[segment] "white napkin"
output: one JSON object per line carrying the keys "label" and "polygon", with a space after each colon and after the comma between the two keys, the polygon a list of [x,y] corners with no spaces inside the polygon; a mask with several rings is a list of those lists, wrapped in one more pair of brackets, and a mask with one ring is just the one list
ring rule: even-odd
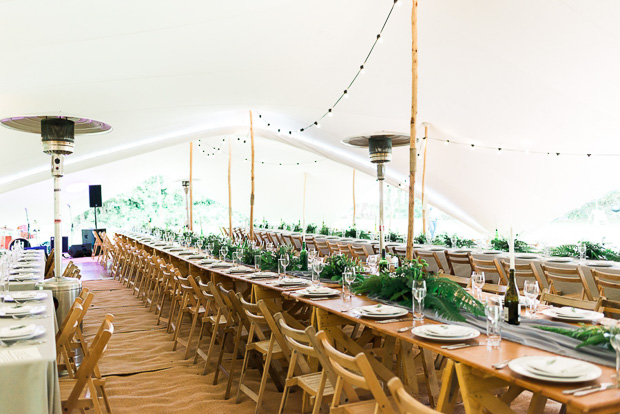
{"label": "white napkin", "polygon": [[0,328],[0,338],[5,339],[10,338],[23,337],[34,334],[36,328],[36,324],[29,324],[27,325],[15,325],[7,327]]}
{"label": "white napkin", "polygon": [[465,336],[469,335],[472,331],[468,328],[455,325],[426,325],[424,331],[425,334],[442,337],[458,337]]}
{"label": "white napkin", "polygon": [[205,259],[200,261],[201,264],[212,264],[219,263],[219,260],[215,259]]}
{"label": "white napkin", "polygon": [[308,287],[306,290],[307,293],[312,294],[323,294],[330,293],[334,292],[334,290],[330,288],[321,286],[317,287],[311,286],[313,287]]}
{"label": "white napkin", "polygon": [[306,284],[309,282],[305,279],[299,278],[289,278],[288,277],[279,282],[279,284],[283,285],[294,284]]}
{"label": "white napkin", "polygon": [[572,307],[563,307],[558,309],[554,309],[556,315],[566,317],[575,317],[579,318],[588,316],[590,313],[590,311]]}
{"label": "white napkin", "polygon": [[226,268],[234,266],[230,263],[225,262],[221,262],[213,265],[211,268]]}
{"label": "white napkin", "polygon": [[581,361],[562,357],[542,357],[528,360],[525,364],[527,368],[531,371],[545,375],[557,377],[577,377],[587,373],[590,369],[590,365]]}
{"label": "white napkin", "polygon": [[6,306],[0,307],[0,315],[6,315],[23,314],[30,313],[32,309],[32,305],[18,305],[16,306]]}
{"label": "white napkin", "polygon": [[273,277],[277,276],[277,273],[273,272],[265,271],[267,272],[256,272],[255,271],[254,276],[262,277],[260,276],[269,277]]}
{"label": "white napkin", "polygon": [[243,267],[234,267],[229,269],[229,273],[247,273],[251,271],[250,269]]}
{"label": "white napkin", "polygon": [[359,309],[366,313],[379,315],[394,314],[398,313],[402,309],[387,305],[378,304],[376,305],[364,306]]}

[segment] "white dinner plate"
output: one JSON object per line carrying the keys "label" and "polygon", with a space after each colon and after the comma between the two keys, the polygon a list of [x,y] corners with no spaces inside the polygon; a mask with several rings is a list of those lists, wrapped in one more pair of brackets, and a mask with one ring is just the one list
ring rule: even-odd
{"label": "white dinner plate", "polygon": [[232,263],[224,262],[220,262],[215,264],[210,267],[212,269],[216,269],[221,268],[223,269],[233,267]]}
{"label": "white dinner plate", "polygon": [[[479,331],[473,328],[456,325],[423,325],[412,328],[412,333],[417,336],[426,339],[441,342],[457,342],[472,339],[477,337],[481,334]],[[434,328],[436,327],[447,326],[445,327],[446,332],[442,335],[440,331],[435,330],[444,328]],[[432,326],[432,328],[428,328]]]}
{"label": "white dinner plate", "polygon": [[200,264],[212,264],[219,263],[220,261],[216,259],[204,259],[202,260],[201,260]]}
{"label": "white dinner plate", "polygon": [[231,274],[243,274],[253,272],[253,269],[248,268],[244,267],[234,267],[227,270],[227,272]]}
{"label": "white dinner plate", "polygon": [[309,288],[303,289],[298,291],[300,295],[304,296],[313,297],[317,297],[330,296],[339,295],[340,291],[329,288],[323,287],[319,287],[317,288]]}
{"label": "white dinner plate", "polygon": [[573,259],[569,257],[553,257],[546,259],[547,262],[560,263],[567,263],[572,261]]}
{"label": "white dinner plate", "polygon": [[47,295],[45,292],[35,291],[12,291],[1,296],[3,300],[7,300],[7,302],[14,301],[33,301],[46,299]]}
{"label": "white dinner plate", "polygon": [[399,317],[407,314],[409,312],[405,309],[391,306],[387,305],[377,304],[379,305],[364,306],[358,309],[361,316],[376,319],[381,319]]}
{"label": "white dinner plate", "polygon": [[40,276],[35,274],[29,273],[27,274],[18,274],[12,275],[8,277],[9,282],[17,282],[34,280],[39,279]]}
{"label": "white dinner plate", "polygon": [[501,254],[504,252],[498,251],[492,250],[494,251],[485,251],[481,254],[492,255],[496,255]]}
{"label": "white dinner plate", "polygon": [[307,285],[311,282],[309,280],[300,278],[289,278],[287,277],[276,283],[273,284],[276,286],[292,286]]}
{"label": "white dinner plate", "polygon": [[40,314],[46,311],[46,307],[43,305],[16,305],[12,306],[0,306],[0,317],[24,316]]}
{"label": "white dinner plate", "polygon": [[433,247],[428,250],[432,251],[443,251],[447,248],[445,247]]}
{"label": "white dinner plate", "polygon": [[537,257],[537,256],[533,254],[524,253],[522,254],[518,254],[517,253],[516,258],[523,259],[536,259]]}
{"label": "white dinner plate", "polygon": [[473,249],[467,248],[460,248],[456,250],[455,249],[455,253],[468,253],[473,252]]}
{"label": "white dinner plate", "polygon": [[599,321],[604,318],[604,314],[598,312],[567,307],[562,308],[551,308],[545,309],[541,312],[545,315],[555,319],[569,321]]}
{"label": "white dinner plate", "polygon": [[[552,382],[571,383],[589,381],[599,378],[602,373],[601,369],[595,365],[582,361],[574,359],[556,356],[530,356],[513,359],[508,365],[511,370],[521,375],[534,379]],[[558,363],[561,368],[556,371],[546,368],[554,365]]]}
{"label": "white dinner plate", "polygon": [[0,329],[0,340],[5,341],[13,341],[30,339],[38,337],[44,334],[46,331],[45,327],[40,325],[28,324],[29,325],[21,324],[15,324]]}
{"label": "white dinner plate", "polygon": [[586,264],[587,266],[596,267],[612,267],[613,265],[613,263],[609,261],[587,261]]}
{"label": "white dinner plate", "polygon": [[201,259],[205,259],[205,256],[203,255],[194,254],[194,255],[189,256],[188,259],[197,260]]}
{"label": "white dinner plate", "polygon": [[274,272],[256,272],[248,276],[251,279],[268,279],[278,277],[278,274]]}

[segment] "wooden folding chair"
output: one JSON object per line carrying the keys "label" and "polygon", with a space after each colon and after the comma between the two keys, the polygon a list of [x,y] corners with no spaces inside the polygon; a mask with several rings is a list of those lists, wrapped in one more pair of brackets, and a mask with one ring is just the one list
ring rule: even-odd
{"label": "wooden folding chair", "polygon": [[601,271],[593,268],[592,267],[591,272],[598,290],[600,296],[609,296],[610,292],[606,292],[605,289],[613,290],[617,293],[620,292],[620,275]]}
{"label": "wooden folding chair", "polygon": [[302,236],[300,235],[291,235],[291,240],[295,249],[295,250],[300,251],[302,250],[302,242],[303,244]]}
{"label": "wooden folding chair", "polygon": [[336,242],[334,242],[326,241],[329,250],[329,254],[338,254],[340,253],[339,244]]}
{"label": "wooden folding chair", "polygon": [[[192,275],[189,275],[187,279],[179,278],[181,291],[182,291],[183,297],[180,307],[173,339],[174,340],[173,351],[176,350],[178,344],[184,345],[186,348],[184,359],[188,359],[192,342],[192,339],[199,319],[204,315],[206,310],[201,305],[201,303],[197,297],[195,288],[198,288],[197,284]],[[187,314],[191,319],[191,326],[189,335],[186,341],[180,338],[179,334],[183,323],[183,316]]]}
{"label": "wooden folding chair", "polygon": [[563,296],[551,293],[548,289],[544,289],[540,299],[541,304],[551,305],[561,307],[565,306],[578,308],[582,309],[596,311],[600,306],[600,297],[598,301],[579,299],[572,297]]}
{"label": "wooden folding chair", "polygon": [[316,351],[311,342],[311,337],[317,336],[314,327],[310,326],[303,330],[296,329],[288,325],[281,313],[277,313],[274,318],[291,352],[290,360],[280,407],[278,413],[283,414],[291,387],[297,386],[302,389],[303,393],[301,412],[305,412],[309,397],[314,398],[313,414],[318,414],[322,404],[323,398],[332,396],[334,392],[333,385],[337,380],[327,360],[321,361],[322,369],[318,369],[317,362],[322,356]]}
{"label": "wooden folding chair", "polygon": [[[243,308],[246,316],[250,322],[250,327],[247,340],[237,394],[236,401],[239,404],[242,392],[256,402],[255,414],[258,414],[262,405],[265,390],[272,360],[285,359],[289,356],[285,354],[265,318],[258,304],[250,303],[244,300],[242,296],[238,293],[238,297]],[[257,352],[264,360],[263,371],[258,392],[256,392],[247,386],[244,382],[249,363],[251,352]],[[269,340],[266,339],[266,334],[269,334]]]}
{"label": "wooden folding chair", "polygon": [[559,295],[563,292],[555,285],[559,283],[581,286],[581,293],[564,294],[564,296],[582,299],[593,300],[593,296],[590,290],[584,274],[583,273],[580,267],[562,268],[552,267],[541,263],[541,268],[546,279],[550,293]]}
{"label": "wooden folding chair", "polygon": [[[539,283],[539,289],[543,289],[545,285],[536,268],[533,262],[527,263],[515,263],[515,276],[518,288],[522,291],[525,280],[533,280]],[[501,260],[501,264],[505,274],[509,276],[510,265],[509,261]]]}
{"label": "wooden folding chair", "polygon": [[114,331],[113,324],[107,320],[104,320],[99,334],[95,337],[87,355],[86,355],[77,371],[74,379],[63,380],[59,382],[60,386],[60,393],[63,412],[70,413],[74,410],[93,409],[96,414],[102,413],[101,405],[97,393],[97,389],[93,377],[93,372],[106,348],[109,341]]}
{"label": "wooden folding chair", "polygon": [[604,313],[605,317],[616,319],[620,319],[620,301],[614,300],[610,300],[606,298],[601,296],[598,301],[599,304],[596,310],[599,312]]}
{"label": "wooden folding chair", "polygon": [[315,243],[317,251],[320,257],[325,257],[330,255],[331,251],[327,241],[323,240],[315,240]]}
{"label": "wooden folding chair", "polygon": [[463,253],[457,253],[446,250],[444,252],[448,266],[450,274],[457,276],[457,266],[459,266],[466,269],[460,272],[460,276],[464,274],[469,277],[473,272],[473,268],[470,259],[471,254],[469,252]]}
{"label": "wooden folding chair", "polygon": [[419,401],[417,400],[406,391],[401,381],[398,377],[393,377],[387,384],[396,403],[401,414],[436,414],[440,412],[428,407]]}
{"label": "wooden folding chair", "polygon": [[[91,258],[93,259],[100,254],[101,254],[102,244],[101,240],[98,234],[95,230],[92,230],[92,232],[95,242],[92,249]],[[96,253],[99,252],[99,254]]]}
{"label": "wooden folding chair", "polygon": [[[361,352],[354,356],[347,355],[339,351],[332,346],[329,339],[324,331],[317,333],[317,337],[322,346],[322,348],[330,362],[337,378],[332,401],[330,413],[334,414],[358,412],[362,413],[369,412],[388,414],[398,413],[398,410],[393,405],[386,395],[365,353]],[[372,393],[374,400],[359,402],[359,397],[357,402],[346,404],[340,403],[343,386],[346,383],[356,388],[368,390]]]}
{"label": "wooden folding chair", "polygon": [[350,245],[351,250],[354,258],[355,258],[361,263],[366,263],[366,260],[368,256],[364,247],[357,245]]}
{"label": "wooden folding chair", "polygon": [[419,250],[414,250],[414,255],[415,253],[416,258],[425,260],[428,265],[425,269],[425,271],[434,271],[438,273],[442,272],[445,273],[445,271],[437,254],[435,251]]}
{"label": "wooden folding chair", "polygon": [[[470,254],[470,260],[471,266],[474,271],[478,273],[484,273],[485,277],[485,285],[490,284],[494,284],[507,285],[508,282],[500,267],[498,260],[496,259],[489,260],[485,259],[479,259],[474,257]],[[496,278],[490,278],[491,275],[496,275]]]}
{"label": "wooden folding chair", "polygon": [[[199,298],[201,305],[205,310],[201,322],[201,326],[198,337],[197,347],[194,359],[194,365],[200,356],[208,365],[214,346],[215,336],[221,327],[225,326],[226,322],[226,318],[222,313],[220,308],[217,304],[215,298],[212,293],[211,289],[212,282],[204,283],[198,279],[198,284]],[[209,339],[212,344],[209,348],[208,353],[204,353],[200,348],[202,340],[206,333]],[[196,292],[195,280],[192,285]]]}
{"label": "wooden folding chair", "polygon": [[73,358],[74,356],[73,350],[71,344],[75,335],[76,330],[79,324],[79,317],[83,310],[82,303],[82,299],[78,297],[72,306],[64,321],[62,330],[57,333],[56,338],[56,357],[59,370],[66,369],[70,378],[74,378],[74,374],[76,371],[76,366]]}
{"label": "wooden folding chair", "polygon": [[291,235],[287,234],[281,234],[282,240],[283,240],[283,244],[289,246],[294,246]]}

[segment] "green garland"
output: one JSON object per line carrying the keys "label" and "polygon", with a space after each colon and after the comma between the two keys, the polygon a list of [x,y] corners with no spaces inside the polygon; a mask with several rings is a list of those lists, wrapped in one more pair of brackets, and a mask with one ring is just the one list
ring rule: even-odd
{"label": "green garland", "polygon": [[427,293],[424,302],[426,308],[434,309],[440,317],[455,321],[466,321],[461,314],[462,310],[466,311],[478,316],[484,315],[484,306],[469,294],[458,284],[446,278],[439,277],[424,271],[427,262],[416,260],[406,262],[392,274],[385,272],[380,274],[363,277],[352,287],[355,293],[363,294],[394,302],[406,306],[412,306],[412,286],[414,280],[426,280]]}
{"label": "green garland", "polygon": [[326,259],[325,267],[321,273],[321,278],[328,278],[334,281],[341,281],[343,273],[346,267],[351,267],[355,268],[357,274],[361,273],[364,269],[356,259],[352,259],[345,255],[335,255]]}
{"label": "green garland", "polygon": [[610,328],[606,326],[587,326],[580,323],[580,327],[575,329],[544,326],[536,326],[536,328],[547,331],[557,333],[576,339],[583,341],[575,347],[578,348],[586,346],[597,346],[605,348],[612,351],[614,350],[610,342]]}
{"label": "green garland", "polygon": [[[600,244],[585,241],[583,242],[586,246],[586,258],[596,260],[605,260],[620,261],[620,254],[607,248]],[[579,257],[579,253],[577,245],[569,244],[561,245],[551,250],[551,256],[570,257]]]}
{"label": "green garland", "polygon": [[[509,245],[508,240],[502,237],[496,237],[495,239],[491,240],[491,244],[495,250],[509,252]],[[531,247],[526,243],[522,241],[515,238],[515,252],[520,253],[528,253],[532,252]]]}

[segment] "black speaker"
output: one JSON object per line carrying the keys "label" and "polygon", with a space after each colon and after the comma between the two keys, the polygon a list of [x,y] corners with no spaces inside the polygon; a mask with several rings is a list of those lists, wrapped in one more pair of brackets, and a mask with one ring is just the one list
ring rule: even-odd
{"label": "black speaker", "polygon": [[[64,253],[68,252],[69,245],[68,240],[68,236],[63,236],[62,239],[62,252]],[[52,249],[55,247],[54,238],[55,237],[51,237],[50,240],[50,244]]]}
{"label": "black speaker", "polygon": [[[83,229],[81,230],[82,234],[82,244],[89,244],[91,247],[94,246],[95,241],[93,233],[92,233],[94,229]],[[96,229],[97,232],[106,232],[106,229]]]}
{"label": "black speaker", "polygon": [[92,252],[90,245],[86,244],[80,244],[76,245],[72,245],[69,250],[68,252],[71,257],[76,258],[83,257],[87,257],[91,256]]}
{"label": "black speaker", "polygon": [[90,185],[89,188],[89,194],[90,206],[91,208],[98,207],[102,207],[101,185]]}

